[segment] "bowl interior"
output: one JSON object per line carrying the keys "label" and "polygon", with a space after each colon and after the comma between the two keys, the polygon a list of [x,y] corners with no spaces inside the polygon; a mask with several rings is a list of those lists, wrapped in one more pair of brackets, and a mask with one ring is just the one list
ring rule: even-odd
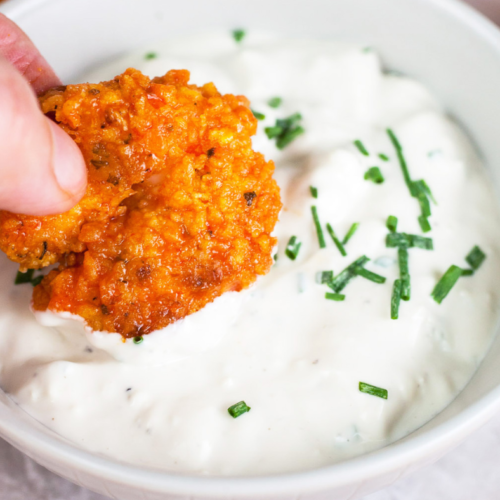
{"label": "bowl interior", "polygon": [[[466,7],[451,0],[269,0],[184,0],[180,2],[165,0],[71,0],[16,0],[1,9],[14,19],[32,38],[65,82],[74,81],[85,69],[150,42],[196,32],[218,29],[229,30],[237,27],[282,33],[292,37],[333,38],[367,44],[377,49],[388,67],[399,70],[423,82],[430,87],[448,110],[466,128],[485,160],[497,189],[500,183],[500,142],[497,136],[500,125],[500,35],[492,25]],[[316,487],[346,485],[361,478],[395,470],[402,465],[408,466],[418,458],[441,452],[459,437],[484,421],[500,402],[500,340],[497,336],[489,353],[468,386],[440,415],[403,440],[372,454],[317,471],[294,475],[284,488],[271,480],[200,480],[200,490],[216,495],[222,492],[239,497],[243,481],[246,494],[251,496],[275,488],[281,492],[308,489],[314,479]],[[100,459],[96,461],[88,454],[73,451],[72,447],[49,431],[34,423],[0,393],[0,431],[15,444],[24,443],[23,449],[37,458],[48,453],[63,455],[82,468],[101,467],[102,474],[125,476],[132,485],[147,481],[160,490],[170,488],[174,479],[167,474],[143,473],[139,470]],[[184,492],[181,477],[178,489]],[[197,486],[191,481],[191,492]]]}

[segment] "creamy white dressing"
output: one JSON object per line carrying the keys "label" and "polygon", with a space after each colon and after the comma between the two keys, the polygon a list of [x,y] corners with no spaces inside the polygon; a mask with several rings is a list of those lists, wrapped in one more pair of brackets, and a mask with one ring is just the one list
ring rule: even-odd
{"label": "creamy white dressing", "polygon": [[[307,469],[328,464],[378,448],[411,432],[444,408],[467,383],[489,347],[500,308],[500,222],[498,206],[481,163],[465,134],[448,119],[425,87],[407,78],[382,73],[376,52],[332,42],[307,42],[249,35],[241,45],[224,33],[183,39],[148,48],[159,56],[147,61],[142,51],[115,61],[84,78],[90,81],[108,80],[131,65],[154,77],[174,68],[190,68],[193,83],[215,82],[220,91],[247,95],[254,109],[266,115],[253,144],[274,160],[285,206],[276,230],[279,239],[278,260],[270,273],[249,290],[225,295],[199,312],[159,332],[146,336],[142,344],[122,343],[120,336],[85,331],[82,323],[68,316],[42,315],[38,324],[28,308],[32,288],[12,285],[17,267],[5,258],[0,259],[0,378],[2,387],[34,417],[83,448],[130,463],[173,471],[228,475],[266,474]],[[393,127],[403,145],[413,179],[426,179],[438,203],[431,218],[434,251],[410,248],[411,301],[401,303],[399,320],[390,320],[391,285],[398,276],[397,250],[385,247],[387,215],[397,215],[400,230],[421,235],[417,219],[421,209],[409,194],[394,152],[385,132],[387,125]],[[325,301],[326,286],[315,282],[318,271],[334,270],[336,274],[363,254],[371,258],[367,268],[388,278],[383,286],[358,277],[345,288],[345,302]],[[488,254],[485,263],[474,276],[461,279],[440,306],[429,296],[436,282],[451,264],[467,267],[464,258],[475,244]],[[300,111],[306,133],[281,152],[264,134],[264,126]],[[346,247],[349,256],[343,258],[326,233],[327,248],[320,251],[310,209],[316,203],[322,224],[329,222],[342,237],[354,221],[361,225]],[[387,401],[358,391],[360,380],[388,390]],[[297,260],[291,261],[283,252],[292,234],[303,242]],[[228,415],[227,408],[242,399],[253,409],[235,420]],[[366,169],[379,165],[386,181],[379,185],[363,180]],[[371,155],[363,156],[351,143],[360,138]],[[283,97],[282,106],[272,110],[266,102],[273,96]],[[318,187],[318,199],[311,198],[309,185]],[[387,163],[378,158],[379,152],[391,157]]]}

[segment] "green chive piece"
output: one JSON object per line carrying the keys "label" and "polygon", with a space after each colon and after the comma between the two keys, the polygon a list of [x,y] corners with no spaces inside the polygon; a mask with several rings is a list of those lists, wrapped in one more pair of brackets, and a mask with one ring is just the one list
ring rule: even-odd
{"label": "green chive piece", "polygon": [[412,184],[412,190],[417,193],[422,193],[426,195],[431,199],[435,206],[437,204],[436,200],[433,195],[431,189],[423,179],[422,179],[418,181],[414,181]]}
{"label": "green chive piece", "polygon": [[257,120],[261,121],[265,119],[265,115],[261,113],[254,110],[252,110],[252,113]]}
{"label": "green chive piece", "polygon": [[426,217],[432,216],[431,215],[431,211],[430,204],[429,200],[427,196],[423,194],[420,194],[416,197],[420,205],[421,209],[421,214]]}
{"label": "green chive piece", "polygon": [[276,146],[281,150],[285,148],[288,145],[294,140],[305,132],[304,128],[302,126],[298,126],[288,131],[283,135],[277,138],[276,142]]}
{"label": "green chive piece", "polygon": [[265,128],[265,133],[269,139],[276,139],[276,145],[280,150],[283,149],[294,140],[305,132],[304,128],[299,124],[302,119],[301,113],[297,113],[285,119],[277,119],[274,126]]}
{"label": "green chive piece", "polygon": [[400,272],[401,288],[401,298],[406,301],[410,300],[411,290],[408,257],[409,259],[408,251],[407,247],[399,247],[398,250],[398,259]]}
{"label": "green chive piece", "polygon": [[470,265],[473,270],[477,270],[482,264],[486,258],[486,254],[476,245],[469,253],[466,257],[465,259],[469,265]]}
{"label": "green chive piece", "polygon": [[316,187],[310,186],[310,192],[312,197],[317,199],[318,197],[318,189]]}
{"label": "green chive piece", "polygon": [[470,269],[462,269],[462,276],[472,276],[474,274],[474,270]]}
{"label": "green chive piece", "polygon": [[386,239],[386,247],[391,248],[407,247],[411,247],[412,241],[411,236],[405,233],[399,233],[396,232],[387,234]]}
{"label": "green chive piece", "polygon": [[420,225],[422,232],[426,233],[427,232],[431,231],[431,226],[429,222],[427,217],[422,214],[418,217],[418,221]]}
{"label": "green chive piece", "polygon": [[354,144],[360,152],[362,154],[365,156],[369,156],[369,153],[362,142],[360,141],[362,140],[357,140],[353,142],[355,143]]}
{"label": "green chive piece", "polygon": [[15,285],[23,284],[32,282],[34,271],[33,269],[29,269],[24,273],[18,271],[14,282]]}
{"label": "green chive piece", "polygon": [[375,283],[381,284],[385,283],[386,279],[386,278],[382,276],[372,272],[362,267],[358,269],[357,270],[357,275],[362,277]]}
{"label": "green chive piece", "polygon": [[328,222],[326,225],[327,230],[333,241],[336,246],[341,254],[344,258],[347,254],[347,253],[343,245],[337,237],[332,227]]}
{"label": "green chive piece", "polygon": [[34,287],[40,284],[44,277],[44,275],[40,275],[36,277],[31,281],[31,283],[33,286]]}
{"label": "green chive piece", "polygon": [[380,184],[384,182],[384,178],[379,168],[375,166],[368,169],[368,170],[364,175],[364,179],[366,180],[370,180],[376,184]]}
{"label": "green chive piece", "polygon": [[396,216],[390,215],[387,220],[386,223],[386,227],[393,233],[395,233],[397,230],[398,219]]}
{"label": "green chive piece", "polygon": [[388,399],[388,391],[385,389],[374,386],[363,382],[359,382],[359,391],[368,394],[384,399]]}
{"label": "green chive piece", "polygon": [[325,299],[336,301],[344,301],[345,299],[345,295],[337,293],[333,293],[327,292],[325,294]]}
{"label": "green chive piece", "polygon": [[436,202],[428,185],[424,180],[412,181],[409,172],[401,144],[394,133],[391,129],[387,129],[387,133],[396,151],[398,158],[405,182],[407,185],[411,195],[417,199],[421,208],[421,215],[419,218],[419,223],[423,232],[427,232],[431,230],[430,222],[426,220],[431,214],[429,198],[436,204]]}
{"label": "green chive piece", "polygon": [[149,52],[145,54],[145,59],[148,60],[156,59],[158,56],[158,54],[154,52]]}
{"label": "green chive piece", "polygon": [[367,256],[362,256],[346,268],[343,271],[333,278],[333,280],[326,284],[336,293],[340,293],[350,281],[358,275],[358,269],[366,264],[370,260]]}
{"label": "green chive piece", "polygon": [[405,275],[401,280],[401,296],[402,300],[407,301],[409,301],[411,297],[411,288],[410,275]]}
{"label": "green chive piece", "polygon": [[386,237],[386,247],[390,248],[405,247],[409,248],[411,247],[415,247],[427,250],[433,250],[433,239],[421,236],[404,233],[398,233],[389,233]]}
{"label": "green chive piece", "polygon": [[391,299],[391,319],[398,319],[399,315],[399,310],[401,298],[401,294],[402,284],[400,279],[396,279],[394,282],[393,287]]}
{"label": "green chive piece", "polygon": [[141,344],[144,340],[143,336],[137,336],[133,338],[133,343],[137,345]]}
{"label": "green chive piece", "polygon": [[422,248],[420,249],[429,250],[433,250],[433,240],[430,238],[417,235],[409,235],[411,238],[411,247]]}
{"label": "green chive piece", "polygon": [[343,245],[346,245],[351,238],[359,227],[360,223],[353,223],[350,228],[348,232],[345,236],[342,242]]}
{"label": "green chive piece", "polygon": [[435,301],[440,304],[446,297],[458,280],[462,275],[463,270],[459,267],[455,265],[451,265],[450,267],[435,286],[431,294]]}
{"label": "green chive piece", "polygon": [[246,35],[246,34],[245,30],[241,29],[236,29],[232,31],[232,35],[234,39],[237,43],[239,43],[243,40]]}
{"label": "green chive piece", "polygon": [[285,254],[292,260],[294,261],[297,257],[302,243],[298,240],[296,236],[292,236],[289,241],[285,250]]}
{"label": "green chive piece", "polygon": [[318,239],[320,249],[321,248],[326,248],[326,244],[322,228],[320,223],[319,218],[317,211],[317,207],[313,205],[312,207],[311,205],[311,209],[313,220],[316,228]]}
{"label": "green chive piece", "polygon": [[404,155],[402,147],[398,139],[394,133],[391,129],[387,129],[386,131],[396,151],[404,179],[408,187],[410,187],[411,181],[410,175]]}
{"label": "green chive piece", "polygon": [[325,284],[330,282],[332,281],[334,276],[334,272],[332,271],[322,271],[319,276],[319,281],[321,284]]}
{"label": "green chive piece", "polygon": [[282,98],[278,97],[274,97],[270,99],[269,98],[268,105],[272,108],[278,108],[282,103]]}
{"label": "green chive piece", "polygon": [[228,412],[233,418],[237,418],[243,414],[250,411],[252,409],[243,401],[241,401],[233,405],[228,408]]}
{"label": "green chive piece", "polygon": [[382,153],[381,153],[377,156],[383,161],[387,161],[385,162],[389,161],[389,157],[386,155]]}

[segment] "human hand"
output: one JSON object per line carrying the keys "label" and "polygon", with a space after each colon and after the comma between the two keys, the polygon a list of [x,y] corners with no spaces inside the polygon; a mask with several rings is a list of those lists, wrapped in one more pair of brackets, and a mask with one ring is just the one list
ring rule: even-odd
{"label": "human hand", "polygon": [[51,87],[62,84],[59,79],[31,41],[18,26],[0,13],[0,209],[32,215],[44,215],[62,213],[73,207],[85,193],[87,172],[83,157],[75,142],[58,126],[40,111],[36,95]]}

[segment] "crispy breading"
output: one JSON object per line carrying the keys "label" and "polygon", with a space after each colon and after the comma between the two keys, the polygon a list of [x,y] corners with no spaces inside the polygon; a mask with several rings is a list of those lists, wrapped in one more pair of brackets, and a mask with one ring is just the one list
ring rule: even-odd
{"label": "crispy breading", "polygon": [[212,83],[199,87],[188,84],[190,72],[182,70],[170,71],[163,77],[151,80],[137,70],[129,69],[109,83],[72,85],[50,90],[39,98],[43,112],[52,117],[78,144],[87,163],[89,184],[85,196],[75,208],[63,215],[37,217],[0,212],[0,248],[23,268],[41,268],[56,262],[60,263],[58,270],[52,270],[34,290],[33,307],[38,310],[67,311],[83,317],[92,329],[120,333],[125,337],[147,334],[197,311],[226,291],[239,291],[251,285],[257,277],[269,271],[276,239],[271,236],[281,207],[279,189],[273,178],[274,164],[252,150],[251,137],[256,131],[257,124],[246,97],[220,94]]}

